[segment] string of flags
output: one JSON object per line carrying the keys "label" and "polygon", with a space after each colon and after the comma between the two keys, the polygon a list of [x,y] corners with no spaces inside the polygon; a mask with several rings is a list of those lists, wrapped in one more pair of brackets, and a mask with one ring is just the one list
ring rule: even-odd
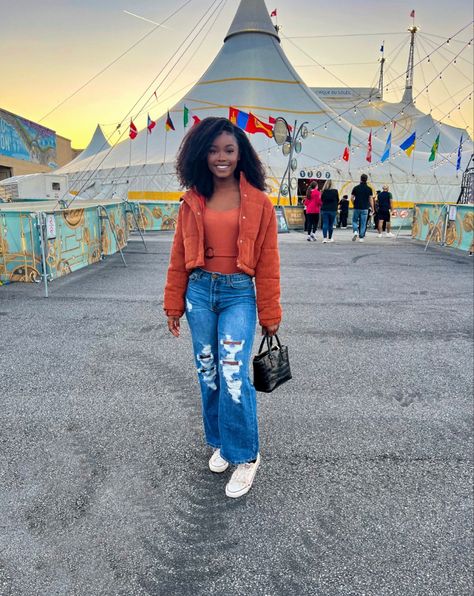
{"label": "string of flags", "polygon": [[[253,134],[261,133],[269,138],[273,138],[273,126],[277,120],[270,115],[266,123],[251,112],[247,112],[231,106],[228,115],[229,120],[246,132]],[[202,120],[184,104],[183,109],[183,126],[186,130],[191,124],[191,129]],[[409,158],[415,149],[417,137],[415,130],[398,146],[404,151]],[[390,159],[392,146],[392,130],[390,130],[387,137],[383,153],[380,158],[380,162],[383,163]],[[341,160],[346,162],[350,161],[352,150],[352,128],[351,126]],[[428,161],[432,162],[436,160],[440,144],[440,134],[439,132],[432,146]],[[371,164],[373,147],[371,128],[367,142],[366,161]],[[165,122],[165,132],[177,131],[168,110]],[[457,152],[456,171],[460,170],[461,166],[463,139],[462,133]],[[129,128],[129,139],[134,140],[138,135],[138,129],[131,118]],[[147,131],[150,135],[156,126],[156,121],[147,114]]]}

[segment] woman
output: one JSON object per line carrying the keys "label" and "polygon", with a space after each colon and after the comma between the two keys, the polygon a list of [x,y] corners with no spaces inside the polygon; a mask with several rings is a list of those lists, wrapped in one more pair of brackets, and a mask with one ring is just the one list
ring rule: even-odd
{"label": "woman", "polygon": [[304,202],[306,209],[307,219],[308,223],[307,228],[308,233],[307,238],[308,241],[316,241],[316,231],[318,226],[321,203],[321,195],[316,181],[312,181],[308,189],[307,197]]}
{"label": "woman", "polygon": [[164,295],[164,309],[168,318],[168,329],[175,337],[179,337],[181,317],[185,311],[191,332],[201,391],[204,428],[207,442],[215,451],[208,462],[212,472],[224,472],[230,464],[237,466],[226,488],[226,495],[233,498],[242,496],[250,490],[260,462],[255,390],[249,378],[249,369],[256,322],[256,306],[263,333],[272,336],[277,332],[281,318],[277,224],[273,206],[264,192],[265,176],[262,164],[243,131],[226,119],[209,117],[193,127],[183,140],[177,159],[177,173],[180,183],[188,189],[179,210],[178,221],[172,248]]}
{"label": "woman", "polygon": [[333,189],[331,180],[327,180],[324,185],[321,197],[321,213],[322,215],[323,243],[334,242],[333,235],[333,229],[339,201],[339,197],[337,189]]}

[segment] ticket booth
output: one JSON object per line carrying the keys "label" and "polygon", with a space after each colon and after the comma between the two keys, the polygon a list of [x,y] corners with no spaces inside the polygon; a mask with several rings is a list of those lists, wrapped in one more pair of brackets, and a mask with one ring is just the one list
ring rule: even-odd
{"label": "ticket booth", "polygon": [[326,181],[327,180],[331,179],[331,173],[326,170],[313,170],[309,169],[307,170],[302,170],[299,172],[298,185],[298,204],[301,205],[306,197],[306,193],[309,186],[311,182],[316,181],[318,185],[319,190],[323,190],[322,189]]}

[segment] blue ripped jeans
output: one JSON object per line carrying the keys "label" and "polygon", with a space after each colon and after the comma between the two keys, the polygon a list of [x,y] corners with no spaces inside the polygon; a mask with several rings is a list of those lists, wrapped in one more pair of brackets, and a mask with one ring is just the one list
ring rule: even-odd
{"label": "blue ripped jeans", "polygon": [[256,305],[254,284],[251,277],[242,273],[228,275],[196,269],[190,274],[186,294],[186,315],[192,335],[193,347],[202,396],[202,408],[204,427],[207,442],[210,446],[221,449],[221,456],[232,464],[245,463],[256,459],[259,448],[256,397],[256,393],[248,375],[256,324]]}

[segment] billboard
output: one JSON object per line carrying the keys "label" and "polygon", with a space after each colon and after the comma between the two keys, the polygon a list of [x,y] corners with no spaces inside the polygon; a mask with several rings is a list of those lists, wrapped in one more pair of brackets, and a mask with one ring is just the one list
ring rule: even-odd
{"label": "billboard", "polygon": [[56,156],[56,136],[55,132],[40,125],[4,110],[0,109],[0,154],[16,159],[44,165],[53,168],[57,167]]}

